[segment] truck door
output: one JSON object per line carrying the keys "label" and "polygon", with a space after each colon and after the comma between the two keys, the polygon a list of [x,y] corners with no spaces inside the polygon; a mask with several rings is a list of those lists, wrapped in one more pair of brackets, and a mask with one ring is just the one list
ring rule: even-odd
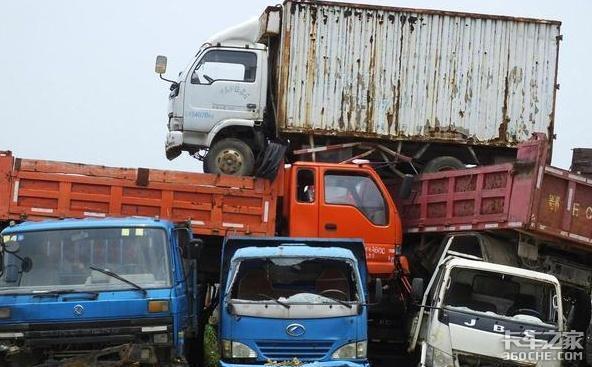
{"label": "truck door", "polygon": [[318,185],[318,169],[315,167],[302,166],[294,165],[295,174],[290,175],[290,186],[293,190],[290,200],[289,227],[289,236],[294,237],[319,237],[319,227],[318,222],[319,212]]}
{"label": "truck door", "polygon": [[195,64],[185,83],[184,102],[184,130],[206,132],[210,132],[217,123],[230,119],[260,120],[263,106],[261,104],[263,74],[265,65],[263,63],[265,51],[253,49],[229,49],[213,48],[206,51],[203,55]]}
{"label": "truck door", "polygon": [[343,169],[328,167],[321,167],[319,171],[320,176],[318,180],[322,189],[319,196],[319,237],[362,238],[365,244],[368,267],[371,274],[390,274],[394,268],[395,244],[399,242],[397,238],[400,234],[400,222],[393,203],[382,185],[378,185],[375,177],[366,170],[362,169],[358,171],[347,168]]}

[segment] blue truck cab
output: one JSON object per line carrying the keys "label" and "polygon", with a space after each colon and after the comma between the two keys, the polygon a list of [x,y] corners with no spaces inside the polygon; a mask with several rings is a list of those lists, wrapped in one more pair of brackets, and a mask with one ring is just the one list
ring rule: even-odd
{"label": "blue truck cab", "polygon": [[187,280],[192,278],[185,271],[176,228],[172,223],[145,218],[62,220],[24,223],[5,228],[1,233],[0,322],[0,366],[14,366],[57,365],[65,362],[69,365],[140,365],[187,366],[184,346],[195,325],[190,296],[195,284],[189,284]]}
{"label": "blue truck cab", "polygon": [[221,268],[219,337],[221,345],[221,366],[262,365],[272,363],[312,363],[316,366],[367,366],[367,319],[366,262],[362,240],[337,239],[259,238],[243,237],[227,239],[224,244]]}

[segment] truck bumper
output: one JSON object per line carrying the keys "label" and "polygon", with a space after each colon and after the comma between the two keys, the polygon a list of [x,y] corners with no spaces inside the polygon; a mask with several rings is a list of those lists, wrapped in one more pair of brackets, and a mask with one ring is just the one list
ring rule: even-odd
{"label": "truck bumper", "polygon": [[179,131],[171,131],[167,133],[165,145],[165,150],[167,159],[171,160],[177,157],[181,154],[182,150],[183,140],[183,132]]}
{"label": "truck bumper", "polygon": [[[370,367],[369,363],[367,362],[340,361],[318,361],[316,362],[312,362],[299,365],[299,367]],[[263,366],[267,363],[255,364],[237,364],[227,363],[220,361],[220,367],[250,367]]]}

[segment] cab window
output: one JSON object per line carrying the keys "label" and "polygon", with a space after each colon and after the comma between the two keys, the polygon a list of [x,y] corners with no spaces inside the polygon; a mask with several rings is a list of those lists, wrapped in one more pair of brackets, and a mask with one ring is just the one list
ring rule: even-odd
{"label": "cab window", "polygon": [[297,174],[297,190],[296,194],[298,202],[303,203],[315,203],[315,180],[314,171],[309,169],[300,169]]}
{"label": "cab window", "polygon": [[210,84],[218,80],[245,82],[254,82],[256,77],[257,61],[256,53],[243,51],[215,50],[211,50],[204,55],[192,73],[191,82],[194,84]]}
{"label": "cab window", "polygon": [[336,171],[334,172],[327,172],[324,177],[325,199],[325,204],[348,205],[353,206],[360,210],[374,225],[385,225],[388,223],[386,203],[380,191],[373,180],[368,176],[361,174],[344,173]]}

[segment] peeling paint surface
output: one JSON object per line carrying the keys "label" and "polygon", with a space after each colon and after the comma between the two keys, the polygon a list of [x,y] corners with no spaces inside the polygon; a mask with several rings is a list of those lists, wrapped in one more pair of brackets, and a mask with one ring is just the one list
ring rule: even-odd
{"label": "peeling paint surface", "polygon": [[560,22],[436,11],[363,6],[323,2],[307,3],[286,1],[283,11],[278,90],[278,122],[284,131],[399,139],[429,140],[434,139],[512,145],[528,139],[533,132],[553,133],[553,125]]}

